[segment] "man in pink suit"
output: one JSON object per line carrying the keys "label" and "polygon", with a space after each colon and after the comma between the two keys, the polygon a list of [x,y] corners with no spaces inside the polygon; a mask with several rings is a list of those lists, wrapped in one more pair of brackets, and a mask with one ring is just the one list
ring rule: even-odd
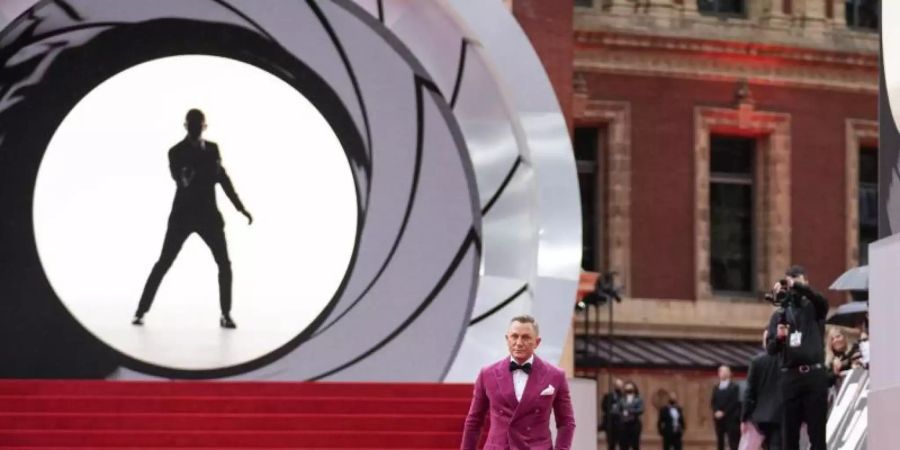
{"label": "man in pink suit", "polygon": [[[475,384],[474,395],[465,424],[461,450],[475,450],[486,415],[490,412],[490,423],[485,450],[570,450],[573,438],[575,423],[566,376],[562,370],[538,358],[534,353],[541,341],[538,325],[532,316],[517,316],[511,320],[506,336],[510,356],[481,370]],[[549,425],[551,410],[555,413],[557,428],[556,446],[553,445]]]}

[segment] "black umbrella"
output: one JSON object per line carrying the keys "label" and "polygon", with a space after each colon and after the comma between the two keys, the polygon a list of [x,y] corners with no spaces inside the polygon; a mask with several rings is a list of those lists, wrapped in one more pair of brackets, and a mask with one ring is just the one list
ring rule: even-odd
{"label": "black umbrella", "polygon": [[826,323],[841,326],[853,328],[857,327],[866,320],[868,309],[868,302],[850,302],[839,306],[832,316],[828,319]]}

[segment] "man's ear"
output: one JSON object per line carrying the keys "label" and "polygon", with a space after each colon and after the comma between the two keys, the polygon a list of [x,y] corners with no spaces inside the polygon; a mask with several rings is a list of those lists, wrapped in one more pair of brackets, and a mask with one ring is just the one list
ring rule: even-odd
{"label": "man's ear", "polygon": [[535,349],[536,348],[540,345],[540,344],[542,340],[540,336],[539,335],[536,339]]}

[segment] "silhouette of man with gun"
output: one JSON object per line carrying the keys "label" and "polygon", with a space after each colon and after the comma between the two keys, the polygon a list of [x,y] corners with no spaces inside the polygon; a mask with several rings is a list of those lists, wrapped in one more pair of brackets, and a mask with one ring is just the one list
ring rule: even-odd
{"label": "silhouette of man with gun", "polygon": [[162,280],[174,261],[187,238],[195,232],[201,237],[210,249],[217,264],[221,314],[220,327],[232,329],[237,327],[230,315],[232,296],[232,273],[224,230],[224,221],[217,207],[215,193],[215,184],[220,184],[226,195],[236,209],[248,218],[248,223],[252,224],[253,218],[241,202],[221,162],[221,158],[217,144],[201,138],[207,126],[203,112],[197,109],[187,111],[185,126],[188,135],[168,151],[171,175],[177,186],[161,254],[148,277],[132,325],[143,325],[143,317],[149,310]]}

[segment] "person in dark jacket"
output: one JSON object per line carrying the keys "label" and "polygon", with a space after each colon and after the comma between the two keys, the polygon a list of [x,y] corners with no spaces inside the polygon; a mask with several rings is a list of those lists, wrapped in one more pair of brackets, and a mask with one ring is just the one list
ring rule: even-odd
{"label": "person in dark jacket", "polygon": [[631,381],[624,383],[624,395],[621,400],[622,409],[622,413],[620,433],[620,450],[640,450],[640,437],[642,429],[642,423],[641,418],[644,411],[644,405],[636,385]]}
{"label": "person in dark jacket", "polygon": [[731,369],[727,366],[723,365],[718,368],[719,383],[713,389],[711,400],[711,407],[714,417],[718,450],[724,450],[727,438],[729,450],[737,450],[740,439],[740,414],[741,410],[740,397],[740,387],[732,381]]}
{"label": "person in dark jacket", "polygon": [[[780,382],[781,371],[779,361],[777,357],[765,352],[755,356],[751,361],[747,381],[746,397],[744,401],[741,417],[742,423],[742,431],[752,423],[764,437],[763,446],[768,450],[782,450],[782,437],[780,424],[782,417]],[[765,347],[768,335],[767,330],[763,335],[763,347]]]}
{"label": "person in dark jacket", "polygon": [[663,450],[682,450],[682,439],[685,428],[684,414],[681,407],[677,402],[677,395],[673,392],[669,392],[669,403],[660,408],[658,419],[658,430],[663,439]]}
{"label": "person in dark jacket", "polygon": [[770,318],[767,347],[768,353],[779,357],[781,365],[781,387],[783,410],[782,420],[783,446],[784,450],[800,450],[801,424],[806,423],[811,450],[826,450],[827,398],[831,372],[825,367],[825,349],[823,344],[825,336],[825,321],[829,306],[827,301],[822,295],[811,288],[803,268],[795,265],[787,270],[784,278],[773,286],[773,296],[786,296],[782,305]]}
{"label": "person in dark jacket", "polygon": [[619,433],[621,426],[621,401],[624,394],[624,382],[618,378],[614,380],[613,390],[605,394],[601,402],[601,409],[602,415],[600,429],[605,432],[608,450],[615,450],[619,446]]}

